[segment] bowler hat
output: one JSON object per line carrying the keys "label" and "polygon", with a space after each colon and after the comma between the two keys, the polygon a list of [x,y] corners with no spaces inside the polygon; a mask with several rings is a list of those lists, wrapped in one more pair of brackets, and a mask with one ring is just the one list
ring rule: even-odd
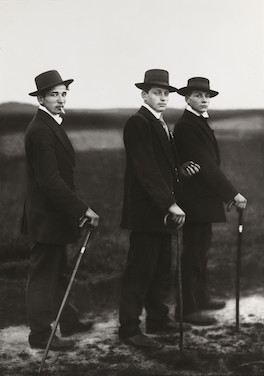
{"label": "bowler hat", "polygon": [[136,83],[135,86],[142,90],[149,86],[156,86],[168,89],[170,92],[174,92],[178,90],[174,87],[169,85],[169,74],[166,70],[156,69],[152,69],[145,72],[144,82],[142,83]]}
{"label": "bowler hat", "polygon": [[29,93],[30,96],[37,96],[41,94],[42,92],[47,90],[55,86],[62,84],[64,84],[66,87],[74,81],[73,79],[63,80],[60,75],[56,70],[52,70],[42,73],[35,77],[35,82],[38,90],[33,92]]}
{"label": "bowler hat", "polygon": [[183,87],[177,90],[177,93],[184,96],[190,94],[192,91],[197,90],[209,93],[210,95],[210,97],[214,97],[219,94],[218,92],[210,89],[210,83],[208,79],[207,78],[199,77],[194,77],[189,79],[186,87]]}

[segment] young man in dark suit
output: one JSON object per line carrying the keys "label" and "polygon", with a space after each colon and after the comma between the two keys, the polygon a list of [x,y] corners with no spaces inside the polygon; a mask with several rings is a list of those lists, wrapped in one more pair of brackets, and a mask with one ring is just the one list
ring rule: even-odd
{"label": "young man in dark suit", "polygon": [[[52,70],[43,73],[35,78],[37,90],[28,95],[36,96],[40,105],[38,111],[26,130],[25,141],[27,176],[27,193],[24,210],[22,231],[30,236],[32,243],[30,261],[30,268],[26,295],[27,313],[30,326],[29,342],[32,348],[45,348],[51,332],[51,324],[55,318],[67,286],[65,275],[67,271],[66,244],[74,242],[79,238],[79,224],[81,220],[89,220],[92,226],[97,226],[99,217],[89,206],[78,197],[74,191],[74,178],[73,173],[75,162],[75,152],[61,124],[69,84],[73,83],[73,79],[63,80],[57,71]],[[60,329],[62,336],[68,336],[77,332],[85,331],[91,328],[92,322],[83,323],[79,321],[76,309],[67,302],[62,313],[60,321]],[[67,350],[73,346],[73,341],[61,339],[55,335],[50,348],[54,350]]]}
{"label": "young man in dark suit", "polygon": [[199,171],[199,166],[191,162],[183,166],[188,170],[179,169],[176,151],[172,135],[162,117],[162,113],[166,109],[170,92],[175,92],[176,88],[169,85],[168,72],[160,69],[153,69],[146,72],[144,82],[135,85],[142,90],[143,105],[138,112],[128,119],[124,129],[124,141],[126,153],[126,165],[122,220],[121,227],[131,230],[127,264],[122,283],[119,316],[120,322],[119,337],[123,342],[142,349],[159,349],[161,345],[141,332],[139,317],[144,306],[146,311],[146,333],[172,332],[178,330],[178,324],[168,317],[168,308],[164,302],[168,288],[171,264],[171,235],[170,230],[166,224],[164,219],[169,213],[176,226],[182,226],[185,220],[185,212],[176,204],[180,189],[181,172],[188,176]]}
{"label": "young man in dark suit", "polygon": [[183,184],[183,195],[180,201],[182,207],[186,214],[186,222],[183,228],[183,244],[182,267],[183,289],[183,313],[185,322],[200,325],[209,325],[216,322],[215,318],[202,310],[219,309],[225,307],[225,302],[220,300],[210,298],[207,283],[207,257],[211,242],[212,222],[225,222],[225,213],[223,201],[227,203],[233,201],[238,208],[245,209],[247,201],[229,181],[220,168],[220,154],[214,133],[208,123],[208,108],[211,97],[215,97],[219,92],[210,89],[209,79],[201,77],[195,77],[188,80],[187,86],[176,91],[184,96],[188,106],[175,126],[174,135],[181,163],[190,159],[195,160],[201,167],[200,173],[195,176],[191,181],[185,180]]}

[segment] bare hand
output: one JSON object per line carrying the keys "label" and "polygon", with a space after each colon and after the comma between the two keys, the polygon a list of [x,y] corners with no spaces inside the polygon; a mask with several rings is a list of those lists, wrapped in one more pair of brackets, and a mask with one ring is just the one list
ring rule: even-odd
{"label": "bare hand", "polygon": [[196,174],[200,171],[200,165],[192,161],[190,161],[183,163],[180,167],[180,171],[183,176],[185,177],[189,177]]}
{"label": "bare hand", "polygon": [[99,216],[90,208],[88,208],[85,214],[80,220],[79,227],[83,227],[83,225],[87,222],[93,227],[98,227],[99,221]]}
{"label": "bare hand", "polygon": [[247,204],[247,200],[244,196],[239,193],[234,197],[234,202],[235,206],[241,209],[245,209]]}
{"label": "bare hand", "polygon": [[182,227],[185,222],[185,216],[186,216],[184,211],[175,203],[169,209],[169,213],[172,220],[174,222],[179,225],[178,226],[178,227]]}

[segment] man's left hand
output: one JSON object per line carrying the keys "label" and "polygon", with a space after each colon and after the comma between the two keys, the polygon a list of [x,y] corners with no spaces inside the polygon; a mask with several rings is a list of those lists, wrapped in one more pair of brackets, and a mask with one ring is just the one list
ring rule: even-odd
{"label": "man's left hand", "polygon": [[190,161],[183,163],[180,167],[180,172],[182,176],[186,177],[190,177],[198,173],[199,173],[201,167],[200,166],[200,165],[192,161]]}
{"label": "man's left hand", "polygon": [[94,228],[97,227],[98,227],[99,221],[99,217],[96,212],[95,212],[90,208],[89,207],[84,215],[84,216],[79,219],[79,227],[83,227],[86,222],[88,222],[90,226]]}

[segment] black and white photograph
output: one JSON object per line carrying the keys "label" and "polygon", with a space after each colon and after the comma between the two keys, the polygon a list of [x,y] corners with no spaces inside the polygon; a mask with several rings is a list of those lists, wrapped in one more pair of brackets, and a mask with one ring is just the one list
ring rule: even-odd
{"label": "black and white photograph", "polygon": [[0,376],[264,376],[264,22],[264,0],[58,0],[0,0],[0,329]]}

